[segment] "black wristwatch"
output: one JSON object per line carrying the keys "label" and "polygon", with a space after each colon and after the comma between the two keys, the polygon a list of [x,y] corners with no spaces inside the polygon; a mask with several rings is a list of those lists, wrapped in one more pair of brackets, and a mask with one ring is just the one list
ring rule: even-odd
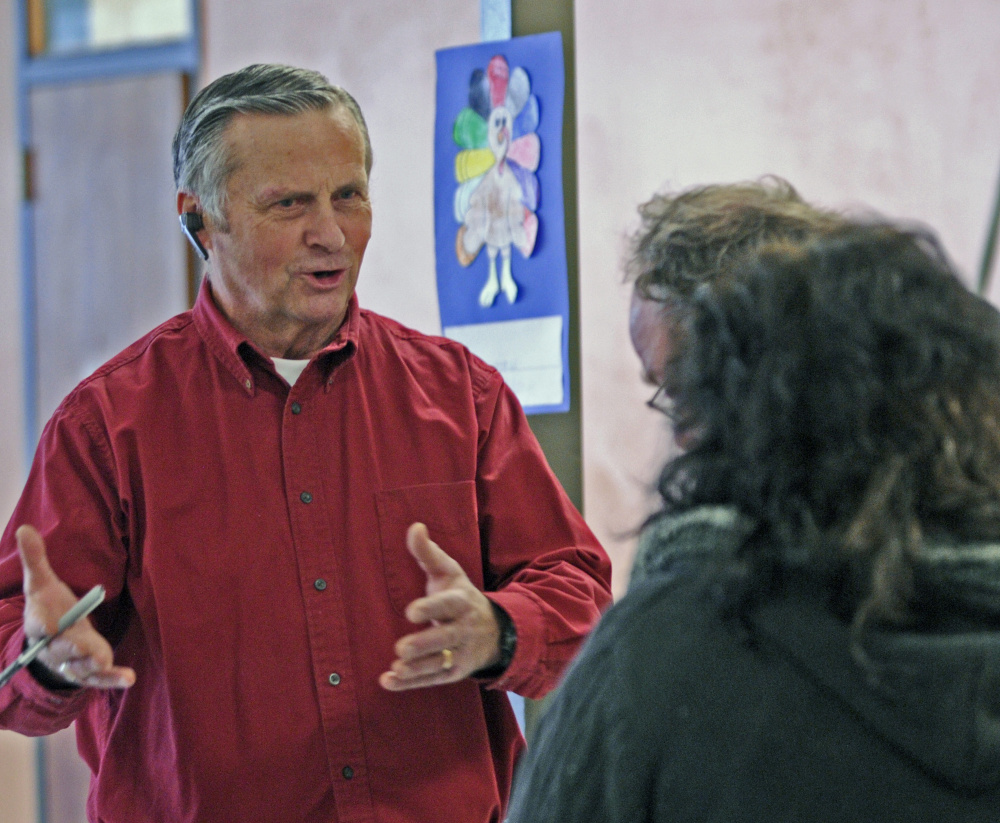
{"label": "black wristwatch", "polygon": [[517,643],[517,635],[516,628],[512,620],[505,610],[494,602],[490,601],[500,629],[499,645],[500,653],[500,660],[492,666],[475,671],[471,676],[475,678],[486,679],[494,679],[502,675],[510,664],[516,651]]}

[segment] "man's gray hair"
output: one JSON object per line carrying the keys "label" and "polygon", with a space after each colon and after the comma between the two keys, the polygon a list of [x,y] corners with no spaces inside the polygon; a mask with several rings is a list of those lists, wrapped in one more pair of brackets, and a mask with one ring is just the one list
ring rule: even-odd
{"label": "man's gray hair", "polygon": [[225,215],[225,190],[228,179],[237,166],[223,138],[225,130],[235,115],[254,113],[292,115],[312,110],[325,110],[341,106],[347,109],[357,122],[364,141],[366,174],[371,172],[372,152],[367,126],[357,102],[347,91],[331,84],[326,77],[316,71],[276,64],[255,64],[216,79],[197,94],[186,109],[172,143],[174,181],[176,188],[198,196],[205,213],[224,230],[228,230]]}

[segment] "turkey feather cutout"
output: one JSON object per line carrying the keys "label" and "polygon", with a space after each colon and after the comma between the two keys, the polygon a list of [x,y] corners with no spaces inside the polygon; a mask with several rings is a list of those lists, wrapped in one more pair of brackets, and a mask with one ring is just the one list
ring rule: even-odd
{"label": "turkey feather cutout", "polygon": [[[521,66],[511,71],[503,55],[495,55],[484,70],[475,69],[470,78],[468,106],[459,112],[453,127],[453,140],[461,150],[455,158],[455,179],[458,184],[454,199],[455,220],[460,224],[456,238],[456,256],[462,266],[470,266],[485,245],[489,261],[488,279],[479,296],[480,306],[492,306],[501,291],[510,303],[516,302],[518,289],[511,270],[511,248],[515,246],[524,258],[532,256],[538,232],[539,181],[535,174],[541,158],[541,144],[537,132],[540,115],[538,100],[531,92],[530,77]],[[497,269],[497,257],[501,259],[499,275]]]}

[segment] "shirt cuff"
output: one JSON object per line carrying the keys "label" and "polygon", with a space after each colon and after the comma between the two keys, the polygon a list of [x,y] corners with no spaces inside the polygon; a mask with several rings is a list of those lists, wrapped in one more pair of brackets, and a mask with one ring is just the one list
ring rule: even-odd
{"label": "shirt cuff", "polygon": [[487,688],[516,692],[537,674],[539,664],[545,653],[545,627],[542,610],[530,594],[522,592],[506,592],[502,590],[497,592],[485,592],[486,596],[496,606],[503,610],[512,622],[516,633],[517,641],[513,656],[505,669],[493,679],[483,678]]}
{"label": "shirt cuff", "polygon": [[470,676],[475,679],[486,680],[492,680],[502,676],[510,664],[516,651],[517,641],[517,633],[515,625],[506,611],[491,599],[490,604],[493,610],[499,629],[499,642],[500,660],[491,666],[474,671]]}
{"label": "shirt cuff", "polygon": [[[66,717],[66,726],[90,699],[94,690],[75,687],[71,685],[67,688],[54,688],[46,686],[32,672],[33,664],[18,672],[7,685],[21,700],[34,707],[36,713],[51,720]],[[22,628],[11,636],[8,647],[23,650],[27,641]],[[41,734],[51,733],[47,731]]]}

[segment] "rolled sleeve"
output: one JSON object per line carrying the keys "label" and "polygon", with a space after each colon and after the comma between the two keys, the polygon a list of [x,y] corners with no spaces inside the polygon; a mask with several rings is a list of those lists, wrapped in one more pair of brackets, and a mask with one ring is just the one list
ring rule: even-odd
{"label": "rolled sleeve", "polygon": [[478,491],[488,596],[509,614],[518,633],[517,649],[505,673],[489,686],[516,692],[530,698],[541,698],[554,687],[581,644],[611,600],[611,569],[608,557],[550,469],[515,396],[494,371],[494,381],[487,386],[481,406],[481,420],[488,421],[481,431]]}

